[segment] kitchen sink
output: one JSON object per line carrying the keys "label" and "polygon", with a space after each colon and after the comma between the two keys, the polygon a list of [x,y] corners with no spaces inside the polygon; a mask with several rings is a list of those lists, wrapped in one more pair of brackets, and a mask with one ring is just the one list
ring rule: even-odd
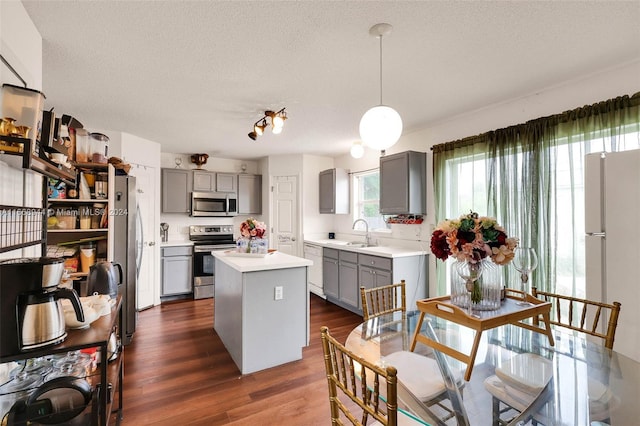
{"label": "kitchen sink", "polygon": [[369,247],[373,247],[375,245],[358,242],[349,242],[345,245],[347,246],[359,248]]}

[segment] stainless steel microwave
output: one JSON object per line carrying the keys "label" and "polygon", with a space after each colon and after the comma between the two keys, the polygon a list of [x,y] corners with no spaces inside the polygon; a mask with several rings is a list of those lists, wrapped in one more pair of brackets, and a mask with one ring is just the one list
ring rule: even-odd
{"label": "stainless steel microwave", "polygon": [[235,193],[203,192],[192,192],[191,207],[191,216],[206,217],[233,216],[237,215],[237,197]]}

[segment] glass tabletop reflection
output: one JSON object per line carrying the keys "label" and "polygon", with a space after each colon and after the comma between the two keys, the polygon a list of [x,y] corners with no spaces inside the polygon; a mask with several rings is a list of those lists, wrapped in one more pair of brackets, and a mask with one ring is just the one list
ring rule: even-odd
{"label": "glass tabletop reflection", "polygon": [[[466,369],[466,364],[418,343],[414,353],[437,360],[444,383],[448,383],[445,405],[456,414],[444,422],[442,413],[419,400],[409,388],[403,385],[401,366],[396,365],[400,379],[399,394],[402,407],[433,425],[447,424],[491,425],[494,419],[494,393],[500,395],[502,385],[506,397],[522,411],[512,410],[502,415],[514,424],[530,424],[534,421],[546,425],[591,425],[600,422],[611,425],[633,425],[640,416],[640,363],[603,347],[600,343],[587,339],[581,334],[558,328],[552,329],[556,345],[552,346],[545,335],[512,325],[506,325],[483,332],[470,381],[460,380],[461,373]],[[345,347],[369,361],[383,365],[393,365],[399,351],[409,351],[419,314],[417,310],[403,315],[396,313],[372,318],[356,327],[348,336]],[[455,323],[427,315],[420,331],[433,339],[463,352],[469,351],[473,342],[475,331]],[[420,375],[420,371],[404,372],[405,377]]]}

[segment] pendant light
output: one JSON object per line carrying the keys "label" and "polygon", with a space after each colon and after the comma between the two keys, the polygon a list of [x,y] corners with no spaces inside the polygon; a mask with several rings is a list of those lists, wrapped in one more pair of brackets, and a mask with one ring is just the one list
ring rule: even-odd
{"label": "pendant light", "polygon": [[351,146],[350,153],[352,157],[358,159],[363,157],[364,153],[364,146],[363,146],[361,141],[354,141]]}
{"label": "pendant light", "polygon": [[397,142],[401,135],[403,126],[401,117],[394,109],[382,103],[382,37],[390,34],[393,28],[390,24],[384,23],[380,23],[370,27],[369,34],[380,39],[380,105],[373,107],[366,112],[361,119],[359,127],[360,136],[364,144],[372,149],[383,151],[392,146]]}

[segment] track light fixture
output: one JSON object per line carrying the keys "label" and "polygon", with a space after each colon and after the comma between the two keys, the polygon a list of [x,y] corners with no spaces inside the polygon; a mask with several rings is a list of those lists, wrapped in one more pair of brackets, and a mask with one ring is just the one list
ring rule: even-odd
{"label": "track light fixture", "polygon": [[260,137],[264,132],[269,123],[266,118],[269,117],[270,119],[273,134],[279,134],[282,132],[284,125],[284,121],[288,118],[284,107],[282,109],[276,112],[267,110],[262,118],[255,122],[254,125],[253,131],[248,134],[249,138],[255,141],[259,135]]}

